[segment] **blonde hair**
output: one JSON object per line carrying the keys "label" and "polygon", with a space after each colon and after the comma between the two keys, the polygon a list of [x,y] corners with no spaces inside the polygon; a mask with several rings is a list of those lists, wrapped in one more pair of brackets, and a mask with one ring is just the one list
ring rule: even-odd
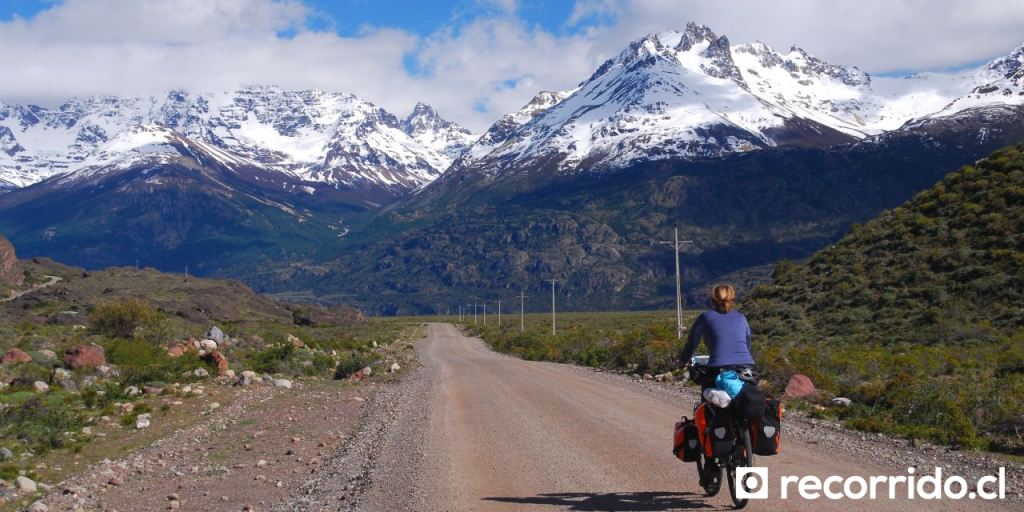
{"label": "blonde hair", "polygon": [[729,285],[717,285],[713,287],[711,294],[712,307],[717,311],[724,314],[728,313],[733,309],[735,300],[735,289]]}

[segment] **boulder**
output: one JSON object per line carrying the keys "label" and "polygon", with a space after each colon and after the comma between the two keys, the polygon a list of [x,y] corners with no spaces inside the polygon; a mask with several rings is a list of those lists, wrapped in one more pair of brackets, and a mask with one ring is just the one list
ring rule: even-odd
{"label": "boulder", "polygon": [[35,381],[33,384],[33,388],[38,392],[43,393],[49,391],[49,385],[42,381]]}
{"label": "boulder", "polygon": [[790,379],[783,394],[788,397],[798,398],[802,398],[814,395],[818,392],[810,378],[802,374],[795,374]]}
{"label": "boulder", "polygon": [[217,350],[218,346],[217,342],[213,340],[209,339],[204,339],[199,341],[199,345],[201,350],[208,352],[212,352]]}
{"label": "boulder", "polygon": [[30,355],[20,349],[11,347],[0,358],[0,363],[29,363],[33,361]]}
{"label": "boulder", "polygon": [[107,365],[104,352],[102,348],[93,344],[91,345],[75,345],[68,348],[64,354],[63,359],[66,366],[72,370],[87,367],[99,367]]}
{"label": "boulder", "polygon": [[135,396],[141,394],[141,390],[138,387],[134,386],[130,386],[124,389],[124,391],[127,396]]}
{"label": "boulder", "polygon": [[229,369],[227,358],[220,352],[215,350],[204,356],[204,360],[213,365],[216,366],[220,375],[224,375]]}
{"label": "boulder", "polygon": [[151,424],[149,417],[143,417],[141,414],[136,421],[136,429],[143,429],[149,427]]}
{"label": "boulder", "polygon": [[205,333],[205,338],[214,341],[218,346],[224,343],[224,335],[223,331],[216,326],[211,326],[209,330]]}
{"label": "boulder", "polygon": [[71,372],[63,368],[56,368],[52,373],[50,378],[54,381],[59,381],[71,378],[72,376]]}
{"label": "boulder", "polygon": [[195,377],[204,378],[209,376],[209,372],[204,368],[198,368],[192,372]]}
{"label": "boulder", "polygon": [[29,478],[24,476],[20,476],[16,478],[16,488],[20,491],[27,494],[35,493],[37,490],[37,486],[36,482]]}
{"label": "boulder", "polygon": [[307,346],[300,339],[290,334],[288,334],[287,339],[288,342],[299,348],[304,348]]}
{"label": "boulder", "polygon": [[5,462],[13,459],[13,452],[6,447],[0,447],[0,462]]}
{"label": "boulder", "polygon": [[168,351],[168,355],[171,357],[179,357],[185,354],[185,350],[182,346],[173,346]]}
{"label": "boulder", "polygon": [[37,352],[44,357],[49,361],[57,361],[57,354],[49,349],[44,349]]}
{"label": "boulder", "polygon": [[14,247],[9,240],[0,235],[0,285],[19,286],[23,284],[24,280],[24,275],[16,256]]}
{"label": "boulder", "polygon": [[63,390],[74,393],[79,391],[77,383],[71,379],[62,379],[64,380],[57,381]]}
{"label": "boulder", "polygon": [[273,381],[273,386],[277,387],[292,389],[292,381],[285,379],[277,379]]}
{"label": "boulder", "polygon": [[389,368],[389,372],[391,373],[395,373],[401,370],[401,366],[397,363],[393,363]]}
{"label": "boulder", "polygon": [[67,326],[84,325],[88,323],[87,317],[81,313],[76,311],[64,311],[51,315],[46,321],[47,324],[54,325]]}
{"label": "boulder", "polygon": [[49,512],[49,507],[40,501],[35,501],[27,508],[27,512]]}

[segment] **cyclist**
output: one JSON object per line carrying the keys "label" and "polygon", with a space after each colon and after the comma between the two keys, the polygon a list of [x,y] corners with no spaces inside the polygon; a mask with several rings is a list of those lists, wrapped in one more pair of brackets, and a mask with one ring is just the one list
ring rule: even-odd
{"label": "cyclist", "polygon": [[743,378],[754,374],[754,360],[751,353],[751,331],[745,316],[734,309],[735,291],[731,285],[717,285],[712,288],[711,297],[712,309],[701,314],[692,325],[687,342],[680,355],[679,363],[687,366],[702,337],[709,351],[710,358],[706,364],[708,372],[699,382],[703,388],[714,387],[716,375],[725,370],[734,370]]}

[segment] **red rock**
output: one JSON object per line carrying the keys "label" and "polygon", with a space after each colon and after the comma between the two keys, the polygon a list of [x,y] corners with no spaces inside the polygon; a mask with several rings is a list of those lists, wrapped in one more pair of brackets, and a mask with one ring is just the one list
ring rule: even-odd
{"label": "red rock", "polygon": [[289,334],[287,338],[288,341],[292,343],[295,347],[300,348],[304,348],[307,346],[300,339],[290,334]]}
{"label": "red rock", "polygon": [[214,351],[204,356],[204,360],[216,366],[219,373],[223,374],[225,372],[229,370],[227,358],[223,354],[218,351]]}
{"label": "red rock", "polygon": [[809,377],[801,374],[794,374],[791,378],[785,389],[785,396],[801,398],[817,394],[817,389]]}
{"label": "red rock", "polygon": [[94,367],[106,365],[106,361],[104,352],[102,348],[96,345],[76,345],[67,349],[64,355],[64,362],[67,367],[74,370],[84,367]]}
{"label": "red rock", "polygon": [[180,346],[176,346],[171,348],[168,350],[168,355],[172,357],[179,357],[183,355],[184,355],[185,349]]}
{"label": "red rock", "polygon": [[0,363],[28,363],[33,361],[31,357],[23,351],[17,348],[9,348],[0,358]]}

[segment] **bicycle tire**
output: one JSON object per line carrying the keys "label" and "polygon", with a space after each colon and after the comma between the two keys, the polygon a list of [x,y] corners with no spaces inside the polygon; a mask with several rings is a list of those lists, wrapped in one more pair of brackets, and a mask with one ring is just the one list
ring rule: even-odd
{"label": "bicycle tire", "polygon": [[[722,466],[716,464],[717,468],[717,474],[712,474],[714,470],[710,469],[709,462],[714,463],[714,459],[701,454],[696,463],[698,472],[699,482],[707,497],[712,497],[717,495],[721,491],[722,475]],[[704,474],[707,469],[708,474]]]}
{"label": "bicycle tire", "polygon": [[[751,487],[747,486],[745,482],[736,482],[736,469],[739,467],[753,467],[754,459],[749,430],[745,428],[741,430],[738,440],[737,448],[730,457],[726,470],[730,496],[734,504],[734,509],[743,509],[748,503],[750,499],[738,499],[736,493],[737,485],[743,485],[746,492],[752,491]],[[761,485],[765,485],[762,481]]]}

